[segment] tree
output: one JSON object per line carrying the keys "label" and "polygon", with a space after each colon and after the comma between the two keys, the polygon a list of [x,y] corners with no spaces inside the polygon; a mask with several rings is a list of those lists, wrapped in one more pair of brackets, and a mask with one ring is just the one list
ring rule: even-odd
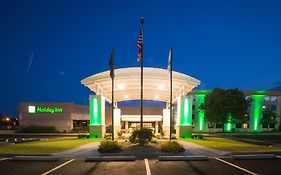
{"label": "tree", "polygon": [[219,123],[217,124],[232,123],[244,122],[248,121],[248,119],[247,110],[251,102],[251,99],[246,99],[246,98],[242,91],[239,90],[235,88],[236,89],[230,89],[226,90],[218,88],[214,88],[212,92],[206,95],[205,98],[204,103],[200,106],[200,110],[203,110],[205,114],[206,120],[210,123]]}
{"label": "tree", "polygon": [[264,111],[263,114],[263,118],[261,120],[261,124],[263,125],[267,125],[267,131],[269,131],[269,125],[274,124],[276,124],[277,123],[276,118],[277,118],[277,114],[274,112],[268,109]]}

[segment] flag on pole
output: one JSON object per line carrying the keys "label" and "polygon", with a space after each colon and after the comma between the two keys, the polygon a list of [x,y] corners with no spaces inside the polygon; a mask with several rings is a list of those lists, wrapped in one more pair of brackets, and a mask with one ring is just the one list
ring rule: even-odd
{"label": "flag on pole", "polygon": [[110,72],[110,77],[113,79],[115,75],[114,74],[114,50],[112,47],[112,52],[111,53],[109,62]]}
{"label": "flag on pole", "polygon": [[142,57],[143,57],[142,53],[143,47],[143,36],[142,29],[140,29],[140,30],[137,43],[138,51],[138,55],[137,59],[139,62],[142,61]]}
{"label": "flag on pole", "polygon": [[169,52],[168,63],[167,70],[170,71],[171,71],[171,64],[172,54],[172,50],[171,48]]}

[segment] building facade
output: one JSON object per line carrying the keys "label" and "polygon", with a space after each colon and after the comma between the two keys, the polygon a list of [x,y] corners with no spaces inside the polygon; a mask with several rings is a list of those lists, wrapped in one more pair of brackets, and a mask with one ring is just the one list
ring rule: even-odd
{"label": "building facade", "polygon": [[[30,103],[20,103],[18,108],[19,112],[19,123],[21,128],[33,125],[54,126],[58,132],[71,132],[79,130],[84,127],[87,131],[90,124],[91,112],[89,106],[78,105],[71,103]],[[203,113],[198,109],[201,103],[203,103],[205,95],[212,91],[206,90],[194,90],[189,93],[173,104],[173,116],[172,114],[174,128],[178,130],[177,125],[183,125],[192,126],[194,131],[203,132],[221,132],[223,126],[220,124],[209,124],[206,120]],[[277,114],[277,123],[270,126],[270,130],[276,129],[280,126],[281,102],[281,91],[244,91],[245,96],[253,99],[252,105],[249,109],[250,119],[247,123],[239,123],[234,126],[229,127],[229,131],[234,127],[236,131],[247,132],[263,131],[267,130],[267,126],[262,126],[260,122],[263,111],[267,109],[271,110]],[[140,127],[140,106],[131,107],[127,106],[125,107],[119,107],[114,110],[116,135],[118,132],[129,133],[134,129]],[[144,127],[154,128],[153,129],[155,133],[163,133],[167,124],[170,119],[169,110],[164,107],[160,107],[144,106]],[[104,123],[105,132],[111,132],[112,117],[111,108],[112,107],[104,106],[105,120],[99,123]],[[182,106],[180,111],[177,106]],[[92,116],[94,121],[96,116]],[[226,126],[226,131],[228,131]]]}

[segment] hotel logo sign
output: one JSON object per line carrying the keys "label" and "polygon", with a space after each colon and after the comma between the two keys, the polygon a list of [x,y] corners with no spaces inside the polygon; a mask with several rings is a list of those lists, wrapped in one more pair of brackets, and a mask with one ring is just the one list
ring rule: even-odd
{"label": "hotel logo sign", "polygon": [[28,106],[28,113],[62,113],[63,111],[63,109],[59,107],[40,107],[32,106]]}

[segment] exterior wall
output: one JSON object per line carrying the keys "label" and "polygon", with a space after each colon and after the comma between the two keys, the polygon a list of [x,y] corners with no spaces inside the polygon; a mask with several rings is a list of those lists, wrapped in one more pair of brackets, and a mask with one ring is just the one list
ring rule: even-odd
{"label": "exterior wall", "polygon": [[[140,107],[138,106],[134,106],[132,107],[119,107],[117,108],[121,110],[121,115],[140,115]],[[154,107],[144,106],[143,111],[144,115],[162,115],[164,107]],[[111,115],[112,117],[111,106],[106,106],[105,109],[105,124],[106,126],[110,126],[112,122]]]}
{"label": "exterior wall", "polygon": [[[89,120],[89,106],[78,105],[71,103],[34,103],[30,102],[28,103],[20,103],[18,108],[19,112],[19,122],[21,127],[25,127],[33,124],[35,125],[54,126],[60,132],[70,132],[73,128],[73,120]],[[274,109],[277,114],[277,123],[275,126],[276,129],[280,125],[281,109],[281,91],[280,94],[269,94],[268,96],[264,95],[263,109]],[[58,107],[63,109],[63,112],[59,113],[28,113],[28,106],[54,107]],[[140,109],[139,105],[134,107],[118,107],[121,111],[121,115],[140,115]],[[144,106],[144,115],[162,115],[164,107],[156,107]],[[195,96],[195,100],[193,102],[194,107],[193,112],[194,116],[193,125],[195,131],[198,131],[198,119],[197,114],[198,116],[197,108],[198,110],[198,104],[196,108],[196,104],[197,100]],[[110,126],[112,121],[111,116],[111,106],[105,106],[105,124],[107,127]],[[218,131],[221,132],[221,128],[208,128],[208,124],[206,122],[204,130],[206,132]],[[175,117],[180,114],[178,111],[177,106],[178,105],[174,104],[174,121],[179,117]],[[245,131],[249,131],[249,128],[237,128],[236,130],[243,132]],[[159,121],[159,127],[162,128],[163,123]],[[194,91],[192,95],[196,96],[196,91]],[[244,91],[246,95],[251,95],[246,91]],[[173,122],[177,123],[180,121],[175,121]],[[261,129],[266,131],[266,128]]]}
{"label": "exterior wall", "polygon": [[[73,128],[72,120],[89,120],[89,116],[88,107],[86,106],[79,105],[75,105],[71,103],[35,103],[29,102],[31,103],[20,103],[19,108],[18,106],[19,114],[19,121],[20,127],[26,127],[30,125],[55,126],[54,127],[60,132],[70,132]],[[29,113],[28,110],[28,106],[43,107],[56,108],[54,107],[60,108],[64,111],[57,113]]]}
{"label": "exterior wall", "polygon": [[[30,125],[55,126],[58,132],[70,132],[73,128],[73,120],[89,120],[89,107],[82,105],[78,105],[71,103],[35,103],[29,102],[27,103],[20,103],[18,108],[19,114],[19,119],[20,127],[26,127]],[[51,108],[58,107],[63,109],[63,112],[59,113],[28,113],[28,106],[49,107]],[[164,107],[154,107],[144,106],[144,115],[162,115]],[[140,115],[140,107],[120,107],[121,111],[121,115]],[[105,125],[110,126],[112,121],[111,118],[111,107],[105,106]]]}

